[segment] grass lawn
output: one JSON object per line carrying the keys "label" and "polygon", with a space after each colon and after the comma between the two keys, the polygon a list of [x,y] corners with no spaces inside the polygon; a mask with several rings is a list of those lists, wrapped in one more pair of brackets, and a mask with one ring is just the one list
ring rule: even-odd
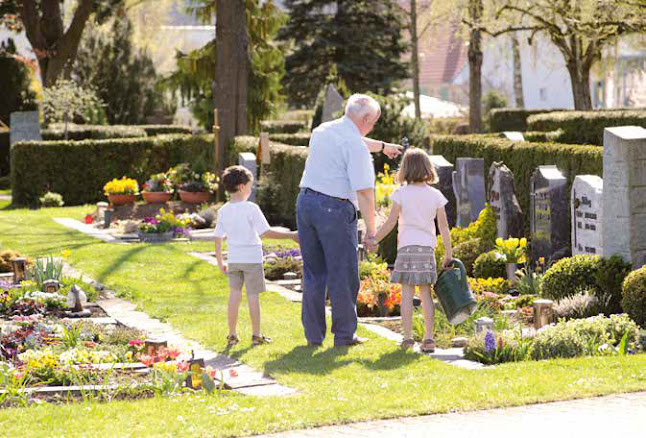
{"label": "grass lawn", "polygon": [[[298,390],[299,395],[276,398],[256,398],[231,394],[187,398],[181,397],[98,404],[49,405],[0,410],[0,420],[6,435],[24,435],[37,428],[53,435],[187,435],[232,436],[370,419],[515,405],[646,389],[646,356],[601,357],[507,364],[484,370],[465,370],[416,354],[402,351],[393,343],[361,329],[360,335],[372,338],[367,344],[349,349],[333,349],[330,336],[319,349],[306,347],[300,322],[300,307],[273,293],[264,293],[262,297],[264,333],[274,339],[273,344],[251,349],[248,317],[243,304],[239,330],[242,340],[230,353],[249,365],[265,372],[283,384]],[[72,250],[70,263],[139,304],[148,313],[173,324],[184,334],[219,352],[225,348],[226,324],[225,314],[227,294],[226,279],[212,266],[188,255],[188,251],[212,249],[211,244],[133,245],[109,245],[57,225],[49,217],[80,216],[92,208],[75,207],[35,211],[15,210],[0,212],[0,244],[33,255],[57,253],[64,249]]]}

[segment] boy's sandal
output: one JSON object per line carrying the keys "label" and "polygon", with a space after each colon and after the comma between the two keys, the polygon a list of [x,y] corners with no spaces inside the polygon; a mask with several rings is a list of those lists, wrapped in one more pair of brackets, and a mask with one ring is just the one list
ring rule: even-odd
{"label": "boy's sandal", "polygon": [[271,343],[271,339],[263,335],[257,336],[253,335],[252,338],[252,346],[254,346],[266,344]]}
{"label": "boy's sandal", "polygon": [[412,339],[404,339],[401,343],[400,345],[402,349],[406,349],[413,348],[415,344],[415,341]]}
{"label": "boy's sandal", "polygon": [[238,337],[235,335],[228,335],[226,339],[227,339],[227,345],[230,346],[236,345],[239,341]]}
{"label": "boy's sandal", "polygon": [[435,343],[433,339],[424,339],[421,346],[421,351],[427,353],[431,353],[435,352]]}

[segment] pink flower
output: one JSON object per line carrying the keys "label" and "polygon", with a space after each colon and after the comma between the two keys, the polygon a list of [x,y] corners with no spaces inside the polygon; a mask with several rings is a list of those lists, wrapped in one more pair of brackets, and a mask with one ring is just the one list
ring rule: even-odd
{"label": "pink flower", "polygon": [[233,377],[237,377],[238,375],[237,371],[234,369],[229,369],[229,376],[233,378]]}
{"label": "pink flower", "polygon": [[142,363],[148,367],[149,367],[155,363],[156,362],[154,357],[149,355],[143,354],[142,354],[138,356],[138,360]]}
{"label": "pink flower", "polygon": [[177,371],[181,373],[183,372],[187,372],[189,369],[189,363],[186,361],[181,361],[177,363]]}

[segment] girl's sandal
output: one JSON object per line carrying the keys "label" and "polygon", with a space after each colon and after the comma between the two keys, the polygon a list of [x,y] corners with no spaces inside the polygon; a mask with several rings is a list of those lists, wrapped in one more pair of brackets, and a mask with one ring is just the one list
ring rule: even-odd
{"label": "girl's sandal", "polygon": [[235,335],[228,335],[226,339],[227,339],[227,344],[228,346],[232,346],[236,345],[239,341],[238,337]]}
{"label": "girl's sandal", "polygon": [[271,343],[271,339],[263,335],[257,336],[253,335],[252,338],[252,346],[256,346]]}
{"label": "girl's sandal", "polygon": [[427,353],[431,353],[435,352],[435,343],[433,339],[424,339],[421,346],[421,351]]}
{"label": "girl's sandal", "polygon": [[407,350],[405,349],[413,348],[415,344],[414,340],[412,339],[406,339],[402,341],[400,345],[402,349]]}

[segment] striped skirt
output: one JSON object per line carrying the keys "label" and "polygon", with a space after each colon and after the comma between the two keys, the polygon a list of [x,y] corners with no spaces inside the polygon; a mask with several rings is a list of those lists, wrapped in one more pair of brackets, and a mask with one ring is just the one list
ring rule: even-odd
{"label": "striped skirt", "polygon": [[425,285],[427,284],[434,285],[437,279],[436,261],[433,248],[429,246],[420,246],[415,245],[399,248],[396,260],[390,281],[394,283],[413,285]]}

